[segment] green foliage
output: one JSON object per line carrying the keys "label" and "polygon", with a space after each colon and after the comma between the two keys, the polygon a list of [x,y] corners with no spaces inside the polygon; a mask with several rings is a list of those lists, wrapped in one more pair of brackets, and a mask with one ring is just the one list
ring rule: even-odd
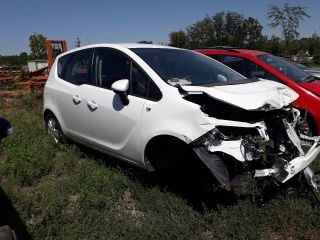
{"label": "green foliage", "polygon": [[306,9],[306,7],[303,7],[298,5],[294,6],[290,6],[290,4],[289,3],[285,3],[282,9],[277,6],[273,5],[271,5],[267,13],[268,18],[272,22],[268,25],[274,28],[280,26],[285,40],[286,45],[288,45],[290,41],[291,41],[298,38],[299,34],[297,30],[299,26],[301,21],[306,17],[311,17],[307,14]]}
{"label": "green foliage", "polygon": [[180,31],[172,32],[169,34],[170,44],[168,45],[181,48],[186,48],[187,41],[187,37],[185,32],[181,30]]}
{"label": "green foliage", "polygon": [[[1,187],[11,201],[20,218],[33,239],[219,239],[316,239],[320,239],[320,216],[314,212],[307,200],[276,198],[261,208],[254,201],[259,193],[257,184],[248,177],[249,183],[245,189],[235,191],[240,201],[234,205],[211,207],[205,199],[201,200],[202,212],[192,205],[192,198],[186,198],[177,191],[169,191],[167,187],[160,187],[162,183],[155,179],[155,174],[150,175],[139,169],[129,166],[109,157],[97,154],[73,144],[57,146],[50,139],[44,131],[42,111],[42,101],[36,96],[29,96],[11,104],[1,103],[0,114],[11,121],[15,132],[0,144],[0,173]],[[203,195],[213,201],[219,196],[219,190]],[[193,190],[187,185],[188,192]],[[26,239],[24,235],[18,239]]]}
{"label": "green foliage", "polygon": [[272,35],[268,40],[268,37],[265,41],[265,44],[259,49],[276,55],[281,56],[284,54],[285,47],[283,41],[279,37]]}
{"label": "green foliage", "polygon": [[185,30],[174,31],[169,34],[169,45],[176,47],[194,49],[215,46],[233,46],[242,48],[255,49],[281,56],[290,56],[294,55],[305,56],[311,56],[315,55],[315,62],[319,62],[317,56],[320,55],[320,36],[315,33],[310,37],[298,39],[299,34],[297,31],[299,24],[305,17],[309,17],[306,12],[304,7],[298,6],[292,6],[285,4],[283,10],[273,5],[269,8],[268,16],[272,21],[270,25],[274,27],[280,26],[284,28],[284,39],[273,35],[269,37],[262,34],[263,27],[258,20],[252,17],[245,18],[243,15],[236,12],[219,12],[211,16],[207,15],[202,19],[193,24],[187,26]]}
{"label": "green foliage", "polygon": [[320,55],[314,55],[314,64],[319,65],[320,63]]}
{"label": "green foliage", "polygon": [[[11,176],[15,180],[16,184],[23,185],[29,185],[49,172],[52,166],[52,160],[55,150],[52,146],[52,142],[41,128],[40,122],[33,122],[36,121],[28,116],[33,114],[39,116],[39,104],[29,106],[23,102],[18,106],[24,110],[17,113],[17,112],[11,116],[12,120],[17,122],[14,126],[15,138],[8,138],[6,142],[6,148],[2,151],[6,156],[5,161],[0,162],[1,166],[0,172],[0,176],[3,175]],[[38,148],[40,144],[41,148]]]}
{"label": "green foliage", "polygon": [[153,44],[153,42],[151,41],[141,40],[143,41],[139,41],[138,43],[145,44]]}
{"label": "green foliage", "polygon": [[169,37],[170,41],[169,46],[183,47],[192,49],[218,45],[226,45],[242,47],[249,46],[255,48],[263,39],[262,32],[263,27],[257,20],[251,17],[247,18],[240,14],[235,12],[220,12],[212,16],[207,16],[203,19],[189,26],[187,26],[185,31],[170,32]]}
{"label": "green foliage", "polygon": [[35,33],[29,36],[29,45],[31,52],[31,57],[34,59],[46,59],[47,57],[46,49],[45,44],[46,37],[45,37],[41,34]]}
{"label": "green foliage", "polygon": [[255,49],[253,48],[257,48],[259,44],[263,41],[262,31],[263,27],[262,26],[257,19],[251,18],[253,17],[249,17],[243,20],[243,32],[247,34],[244,35],[244,44],[250,48]]}
{"label": "green foliage", "polygon": [[15,65],[22,65],[27,64],[27,59],[28,61],[29,57],[26,53],[21,53],[20,55],[2,56],[0,56],[0,65],[6,65],[10,66]]}
{"label": "green foliage", "polygon": [[[186,28],[187,46],[192,49],[204,47],[210,45],[213,39],[214,34],[214,30],[212,26],[212,21],[210,17],[206,16],[205,18]],[[171,41],[170,45],[174,46],[172,42]]]}

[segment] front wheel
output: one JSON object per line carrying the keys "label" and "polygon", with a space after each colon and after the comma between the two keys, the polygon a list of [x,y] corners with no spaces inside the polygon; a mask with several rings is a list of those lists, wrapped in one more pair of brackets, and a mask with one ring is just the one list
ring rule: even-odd
{"label": "front wheel", "polygon": [[316,190],[314,187],[308,186],[308,197],[311,202],[313,206],[316,210],[320,211],[320,188],[319,190],[320,184],[320,171],[318,171],[314,173],[313,180],[315,184],[316,184],[318,188]]}
{"label": "front wheel", "polygon": [[302,117],[298,123],[298,133],[301,134],[306,135],[310,137],[314,136],[318,136],[318,134],[317,127],[315,121],[312,117],[311,115],[307,115],[307,117]]}
{"label": "front wheel", "polygon": [[51,135],[55,143],[57,144],[65,142],[65,137],[62,131],[59,123],[55,116],[51,115],[53,114],[48,114],[46,118],[46,129],[49,134],[50,135]]}

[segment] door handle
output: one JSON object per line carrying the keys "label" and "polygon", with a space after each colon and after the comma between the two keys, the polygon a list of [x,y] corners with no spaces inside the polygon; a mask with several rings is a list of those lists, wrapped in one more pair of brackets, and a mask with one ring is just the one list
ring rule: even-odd
{"label": "door handle", "polygon": [[79,104],[82,100],[79,95],[73,95],[73,97],[72,97],[75,104]]}
{"label": "door handle", "polygon": [[87,106],[88,104],[88,106],[91,110],[95,110],[99,107],[98,106],[95,102],[96,101],[90,100],[92,101],[88,101]]}

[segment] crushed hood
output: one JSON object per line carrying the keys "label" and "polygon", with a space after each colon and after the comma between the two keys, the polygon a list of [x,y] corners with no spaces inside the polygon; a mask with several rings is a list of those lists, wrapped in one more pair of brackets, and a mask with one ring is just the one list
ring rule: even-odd
{"label": "crushed hood", "polygon": [[220,100],[247,110],[254,110],[268,108],[264,110],[273,109],[279,109],[289,104],[295,100],[300,96],[291,89],[284,85],[273,81],[266,80],[262,80],[250,83],[230,85],[210,86],[211,87],[203,86],[181,86],[182,89],[190,94],[199,94],[199,92],[203,92],[216,99]]}

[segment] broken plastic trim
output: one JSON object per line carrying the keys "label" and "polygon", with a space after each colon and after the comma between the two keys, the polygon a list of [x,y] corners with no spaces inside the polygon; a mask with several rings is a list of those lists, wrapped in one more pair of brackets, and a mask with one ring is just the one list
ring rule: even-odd
{"label": "broken plastic trim", "polygon": [[231,156],[240,162],[251,161],[260,157],[261,150],[255,146],[269,140],[269,138],[265,130],[265,125],[260,122],[253,124],[230,121],[224,121],[225,124],[224,127],[229,128],[227,127],[234,128],[234,126],[240,126],[235,128],[251,129],[255,129],[256,133],[261,135],[260,136],[264,139],[256,143],[256,144],[242,137],[237,137],[233,138],[225,135],[215,128],[203,135],[197,139],[190,143],[190,145],[196,153],[200,159],[208,168],[220,183],[225,190],[231,190],[231,187],[228,169],[223,160],[214,152],[221,152],[227,154]]}
{"label": "broken plastic trim", "polygon": [[203,135],[196,139],[192,142],[190,144],[192,148],[199,147],[206,145],[206,142],[207,144],[209,140],[215,140],[219,141],[223,139],[223,135],[222,134],[217,128],[213,128],[212,130]]}
{"label": "broken plastic trim", "polygon": [[229,174],[228,170],[223,160],[217,155],[209,152],[203,147],[198,147],[200,148],[193,148],[196,153],[201,160],[208,168],[213,174],[222,186],[225,189],[230,191],[231,189]]}
{"label": "broken plastic trim", "polygon": [[[255,174],[254,177],[259,177],[274,176],[276,180],[282,183],[286,182],[300,172],[308,168],[308,167],[316,158],[320,152],[320,137],[309,137],[301,135],[301,138],[308,140],[312,139],[314,142],[312,146],[306,154],[302,154],[299,156],[289,161],[279,158],[272,168],[260,170],[255,170]],[[290,134],[292,133],[288,133],[288,135]]]}
{"label": "broken plastic trim", "polygon": [[[241,162],[257,160],[264,156],[272,155],[276,162],[270,169],[255,170],[255,177],[264,177],[271,176],[277,181],[283,183],[294,177],[298,173],[304,171],[316,158],[320,152],[320,137],[310,137],[302,135],[299,138],[294,128],[299,116],[294,112],[294,119],[292,123],[289,123],[286,119],[282,119],[282,122],[285,128],[284,134],[286,134],[291,143],[299,152],[299,156],[295,158],[288,160],[282,158],[278,155],[268,151],[262,148],[263,144],[269,141],[269,137],[266,131],[265,125],[260,122],[253,124],[221,120],[215,120],[220,122],[217,127],[195,140],[190,144],[200,159],[209,169],[225,189],[230,190],[230,182],[228,168],[224,162],[216,152],[221,152],[231,156]],[[243,128],[248,128],[256,129],[262,138],[258,139],[244,136],[232,137],[226,136],[219,130],[219,126],[226,128],[230,127],[234,129]],[[303,141],[312,142],[311,147],[307,153],[305,154],[301,146]],[[307,171],[303,173],[310,175]]]}

